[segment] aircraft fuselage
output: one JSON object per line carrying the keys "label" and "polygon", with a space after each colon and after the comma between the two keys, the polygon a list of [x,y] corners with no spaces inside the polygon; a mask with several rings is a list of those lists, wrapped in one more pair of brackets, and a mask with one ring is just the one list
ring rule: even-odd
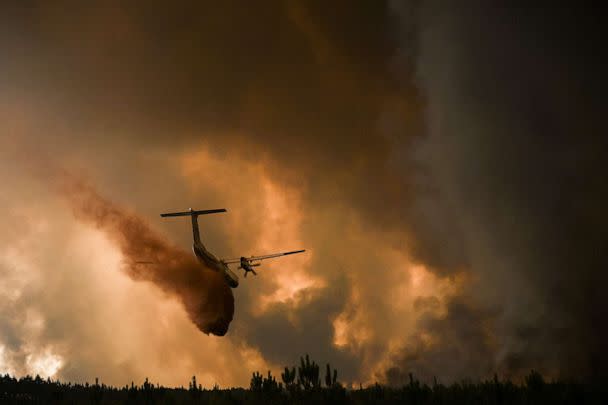
{"label": "aircraft fuselage", "polygon": [[238,276],[234,272],[230,270],[228,266],[219,260],[211,253],[206,249],[202,243],[198,242],[194,242],[192,248],[194,254],[199,261],[200,262],[213,270],[223,273],[225,279],[228,285],[232,288],[238,287],[239,283]]}
{"label": "aircraft fuselage", "polygon": [[191,217],[193,237],[193,252],[198,261],[207,267],[211,269],[222,273],[227,283],[230,287],[235,288],[239,286],[238,276],[228,268],[227,264],[216,258],[212,253],[207,250],[201,241],[198,223],[198,216],[201,215],[210,214],[227,211],[224,209],[202,210],[192,210],[192,207],[188,211],[182,212],[161,213],[161,217],[174,217],[189,216]]}

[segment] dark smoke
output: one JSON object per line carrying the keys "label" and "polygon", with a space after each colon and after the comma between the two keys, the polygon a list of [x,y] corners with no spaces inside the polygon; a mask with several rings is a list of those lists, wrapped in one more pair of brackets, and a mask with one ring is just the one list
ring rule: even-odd
{"label": "dark smoke", "polygon": [[[415,303],[415,309],[422,312],[415,333],[406,342],[395,363],[389,366],[384,375],[379,377],[385,379],[389,385],[398,386],[406,384],[409,380],[409,373],[413,372],[420,380],[429,382],[438,377],[442,382],[457,381],[464,377],[469,378],[487,377],[495,371],[494,357],[496,350],[492,333],[496,314],[485,312],[474,306],[460,295],[451,299],[447,306],[447,316],[437,316],[436,311],[440,303],[435,297],[419,298]],[[430,343],[424,340],[425,336],[434,340]]]}
{"label": "dark smoke", "polygon": [[[168,242],[151,230],[144,220],[99,195],[93,187],[84,181],[65,175],[59,188],[61,193],[70,204],[77,219],[94,226],[103,232],[118,246],[125,258],[123,269],[133,280],[151,282],[165,292],[179,298],[193,323],[204,333],[222,336],[227,332],[234,313],[234,298],[231,290],[226,284],[222,275],[217,272],[205,267],[194,259],[190,253],[172,246]],[[149,261],[153,264],[136,263],[139,261]]]}
{"label": "dark smoke", "polygon": [[[434,348],[406,345],[396,357],[388,378],[397,381],[409,371],[430,370],[440,375],[485,376],[494,371],[518,377],[533,368],[550,375],[565,377],[606,376],[608,372],[606,350],[608,313],[604,293],[607,280],[606,242],[608,191],[605,157],[608,148],[605,135],[605,72],[600,68],[605,46],[600,40],[603,22],[583,9],[497,7],[486,1],[454,6],[430,0],[414,8],[394,4],[404,28],[404,45],[415,42],[418,85],[426,97],[427,138],[419,147],[433,187],[443,200],[433,206],[425,204],[430,218],[440,218],[441,228],[425,218],[414,218],[420,258],[445,273],[462,266],[476,281],[462,293],[471,301],[464,307],[458,298],[447,306],[447,314],[433,321],[422,319],[419,332],[436,336],[441,342]],[[450,246],[460,246],[459,255],[452,255]],[[439,263],[426,259],[439,257],[446,259]]]}
{"label": "dark smoke", "polygon": [[[337,258],[364,250],[371,264],[360,258],[349,270],[365,304],[351,311],[373,312],[368,325],[385,337],[397,323],[389,293],[395,270],[382,264],[385,245],[403,252],[440,276],[469,272],[471,284],[448,304],[441,316],[421,303],[422,319],[392,358],[390,381],[399,382],[410,372],[456,379],[486,375],[495,371],[516,375],[534,368],[544,373],[568,375],[607,374],[608,308],[605,302],[607,218],[605,99],[606,90],[602,14],[572,7],[551,9],[502,7],[489,2],[389,1],[399,12],[399,37],[389,31],[387,2],[351,1],[326,2],[273,0],[250,8],[236,2],[217,6],[187,1],[174,6],[106,1],[91,5],[29,7],[9,6],[0,16],[0,47],[3,51],[0,107],[24,104],[32,142],[66,162],[74,158],[107,179],[122,178],[113,191],[149,210],[150,194],[131,192],[132,183],[148,190],[163,187],[165,203],[190,191],[173,166],[160,167],[155,157],[177,158],[202,143],[229,165],[245,158],[263,162],[273,182],[303,190],[302,209],[306,214],[303,238],[317,249],[310,272],[323,278],[341,272]],[[292,308],[289,304],[261,315],[243,312],[243,340],[275,364],[286,364],[311,346],[333,355],[331,365],[361,373],[352,363],[364,363],[366,354],[357,353],[337,364],[344,352],[332,345],[330,313],[348,305],[348,296],[327,292],[318,303]],[[353,219],[361,222],[361,233],[382,232],[382,237],[359,242],[341,237]],[[159,268],[127,265],[126,271],[137,279],[157,279]],[[5,107],[0,136],[13,133],[18,109]],[[260,290],[240,290],[243,307],[256,308]],[[308,329],[294,328],[293,313],[305,319]],[[240,207],[260,205],[260,199],[239,199]],[[154,260],[138,248],[130,260]],[[386,347],[379,339],[372,351],[384,354]],[[232,188],[250,187],[236,177]],[[210,190],[201,182],[200,197]],[[248,232],[238,244],[245,243],[254,232]],[[286,346],[284,336],[298,336]],[[7,155],[8,139],[0,148]],[[125,237],[114,229],[114,239]]]}

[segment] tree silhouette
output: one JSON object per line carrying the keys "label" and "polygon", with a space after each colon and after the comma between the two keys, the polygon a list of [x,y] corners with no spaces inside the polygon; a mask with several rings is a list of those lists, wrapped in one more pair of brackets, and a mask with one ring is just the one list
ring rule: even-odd
{"label": "tree silhouette", "polygon": [[301,357],[300,366],[298,369],[298,381],[304,390],[310,390],[314,388],[319,388],[321,384],[319,377],[319,366],[313,361],[311,362],[308,353],[305,357]]}
{"label": "tree silhouette", "polygon": [[537,405],[554,404],[591,405],[607,403],[608,395],[603,381],[574,382],[570,381],[546,381],[539,372],[531,371],[519,385],[508,380],[501,381],[496,374],[489,380],[476,382],[466,381],[445,385],[434,379],[431,386],[421,382],[410,373],[408,383],[400,387],[387,387],[377,383],[354,390],[346,390],[337,381],[337,370],[326,363],[325,383],[322,387],[319,380],[319,366],[308,356],[300,358],[300,367],[285,368],[281,375],[284,385],[278,382],[270,371],[264,376],[258,372],[253,372],[249,391],[241,388],[223,389],[216,385],[212,390],[204,390],[193,375],[187,388],[166,388],[153,384],[147,379],[139,386],[133,383],[117,388],[102,384],[97,377],[95,383],[74,384],[27,376],[17,379],[8,375],[0,376],[0,404],[71,404],[75,405],[94,404],[210,404],[272,404],[276,405],[299,404],[348,404],[357,405],[372,404],[387,405],[400,404],[433,405],[481,404],[492,405]]}
{"label": "tree silhouette", "polygon": [[296,390],[297,392],[298,384],[296,381],[296,368],[294,367],[293,366],[291,370],[287,367],[285,367],[285,369],[283,373],[281,373],[281,377],[286,389],[293,394]]}
{"label": "tree silhouette", "polygon": [[328,363],[327,362],[326,368],[326,372],[325,381],[326,387],[330,388],[335,386],[337,383],[337,369],[333,369],[333,379],[332,377],[330,364]]}

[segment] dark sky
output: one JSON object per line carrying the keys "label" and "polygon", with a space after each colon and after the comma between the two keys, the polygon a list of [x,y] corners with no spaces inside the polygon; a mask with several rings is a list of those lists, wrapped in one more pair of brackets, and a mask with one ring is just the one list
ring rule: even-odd
{"label": "dark sky", "polygon": [[[195,373],[204,384],[246,385],[252,370],[279,369],[306,353],[337,366],[344,381],[401,383],[409,373],[449,380],[498,374],[517,377],[533,368],[552,376],[605,375],[606,305],[604,301],[607,187],[603,107],[606,87],[600,14],[574,8],[499,7],[483,1],[449,6],[437,1],[315,1],[291,0],[252,5],[238,0],[211,4],[171,2],[44,2],[1,6],[0,15],[0,200],[2,204],[0,249],[0,373],[39,373],[79,381],[96,377],[117,385],[149,376],[166,384],[182,384]],[[107,235],[73,215],[69,203],[51,188],[53,174],[40,175],[40,161],[48,161],[88,180],[105,199],[131,212],[178,247],[188,250],[191,235],[186,221],[161,222],[158,212],[188,208],[227,208],[229,213],[202,219],[203,239],[220,258],[305,247],[307,255],[276,260],[235,290],[235,316],[226,337],[202,335],[177,301],[150,283],[130,279],[119,263],[126,253]]]}

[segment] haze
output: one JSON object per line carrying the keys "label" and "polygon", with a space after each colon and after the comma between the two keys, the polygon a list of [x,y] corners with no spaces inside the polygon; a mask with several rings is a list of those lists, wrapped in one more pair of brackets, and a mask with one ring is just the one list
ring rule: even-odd
{"label": "haze", "polygon": [[[252,370],[278,370],[306,353],[339,369],[341,381],[402,383],[410,371],[426,380],[436,376],[445,382],[498,374],[516,378],[534,368],[549,376],[605,375],[606,306],[603,294],[606,283],[606,146],[603,117],[604,73],[599,66],[599,21],[575,10],[521,10],[476,4],[445,7],[444,2],[289,1],[241,2],[126,5],[122,2],[43,2],[1,7],[0,28],[0,373],[35,374],[72,381],[100,381],[121,385],[148,377],[165,385],[184,385],[194,374],[204,386],[247,386]],[[177,249],[188,251],[192,238],[187,220],[160,221],[159,212],[226,207],[229,213],[200,218],[202,240],[219,258],[304,248],[308,253],[266,263],[234,291],[234,318],[223,338],[201,333],[180,296],[125,271],[125,248],[110,234],[76,213],[67,198],[56,190],[47,163],[87,182],[100,197],[128,213]]]}

